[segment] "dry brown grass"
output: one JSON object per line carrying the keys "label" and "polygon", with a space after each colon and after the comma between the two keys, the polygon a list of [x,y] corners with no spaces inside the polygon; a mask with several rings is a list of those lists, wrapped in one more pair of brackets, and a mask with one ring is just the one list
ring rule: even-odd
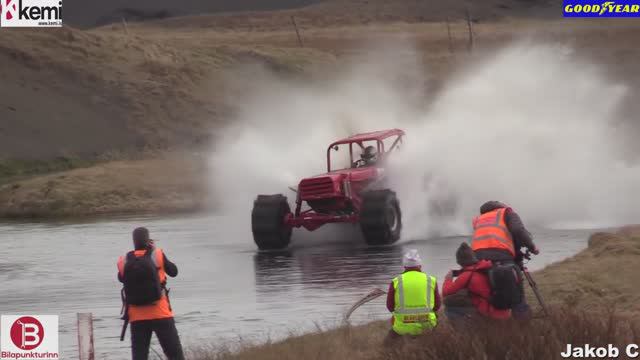
{"label": "dry brown grass", "polygon": [[556,19],[561,16],[560,7],[562,2],[558,0],[532,0],[528,1],[514,0],[487,0],[480,2],[471,2],[464,0],[450,0],[446,1],[436,0],[323,0],[311,5],[299,8],[276,11],[253,11],[231,12],[203,15],[196,15],[158,20],[154,22],[173,28],[181,28],[188,24],[199,28],[214,27],[219,30],[233,30],[268,31],[291,26],[291,15],[303,23],[316,27],[331,27],[348,25],[377,24],[400,21],[409,23],[428,22],[441,22],[448,18],[456,20],[465,19],[468,11],[474,21],[484,22],[497,20],[507,17],[533,17],[541,19]]}
{"label": "dry brown grass", "polygon": [[[640,228],[625,227],[620,232],[612,233],[601,232],[593,234],[589,239],[588,248],[573,257],[551,265],[536,273],[536,279],[545,299],[552,304],[582,309],[586,311],[596,311],[609,307],[614,308],[618,313],[630,315],[640,319],[640,309],[636,306],[640,301],[640,291],[638,287],[637,275],[640,271]],[[532,297],[529,302],[534,303]]]}
{"label": "dry brown grass", "polygon": [[[640,342],[640,310],[637,306],[640,293],[635,278],[640,266],[637,260],[640,253],[640,226],[626,227],[615,233],[596,233],[589,239],[589,247],[574,257],[548,267],[534,274],[547,302],[552,305],[551,317],[541,317],[539,312],[530,322],[507,321],[503,322],[482,321],[453,329],[441,313],[440,324],[434,331],[417,338],[401,342],[392,347],[384,347],[383,342],[389,328],[388,322],[382,321],[363,326],[347,327],[300,336],[295,336],[279,342],[271,342],[257,346],[248,345],[236,351],[225,349],[192,349],[191,358],[201,360],[234,360],[257,359],[261,360],[330,359],[370,360],[375,359],[550,359],[560,358],[560,352],[565,352],[567,344],[602,346],[609,344],[619,347],[623,358],[626,345]],[[535,307],[535,300],[529,299],[530,303]]]}
{"label": "dry brown grass", "polygon": [[579,345],[606,346],[612,344],[620,349],[622,354],[627,344],[640,342],[640,325],[614,313],[594,313],[567,308],[563,309],[558,308],[546,319],[535,319],[528,323],[520,323],[515,321],[497,322],[479,322],[456,328],[443,321],[435,330],[416,338],[397,341],[391,346],[385,346],[384,339],[388,329],[380,323],[362,327],[345,327],[335,330],[292,338],[281,342],[242,349],[238,353],[224,350],[193,350],[189,358],[199,360],[249,360],[346,359],[354,360],[397,359],[419,360],[426,359],[529,359],[533,360],[561,358],[560,353],[566,350],[567,344]]}
{"label": "dry brown grass", "polygon": [[199,162],[190,157],[173,155],[148,160],[114,161],[101,164],[92,167],[75,169],[67,172],[51,174],[19,181],[0,187],[0,216],[8,218],[51,217],[73,217],[104,214],[145,213],[159,213],[193,211],[201,209],[205,206],[205,200],[202,195],[205,191],[206,168],[203,161]]}
{"label": "dry brown grass", "polygon": [[[265,44],[258,46],[248,46],[240,44],[223,44],[203,34],[195,34],[188,38],[175,37],[165,31],[160,31],[154,37],[132,31],[127,32],[121,27],[111,30],[81,31],[65,27],[45,31],[30,29],[9,29],[0,36],[0,76],[4,79],[1,94],[6,93],[5,102],[8,107],[0,106],[0,117],[6,117],[12,125],[1,134],[0,151],[13,158],[46,158],[60,156],[98,156],[113,150],[135,152],[149,148],[164,150],[175,148],[191,148],[209,144],[212,128],[220,126],[225,108],[222,98],[224,93],[219,75],[227,69],[249,61],[274,64],[284,71],[297,72],[308,62],[321,62],[328,57],[312,49],[282,49]],[[29,133],[31,146],[20,146],[11,142],[11,135]],[[47,101],[52,97],[57,99],[53,105]],[[50,120],[53,107],[57,116]]]}
{"label": "dry brown grass", "polygon": [[[0,134],[0,151],[3,164],[30,162],[47,164],[57,158],[78,159],[78,163],[94,163],[106,157],[124,161],[143,153],[208,149],[216,128],[221,127],[228,108],[223,101],[225,93],[221,79],[227,70],[243,63],[264,63],[283,72],[299,73],[307,64],[331,61],[332,57],[311,49],[285,48],[224,44],[196,35],[186,40],[169,35],[156,37],[144,36],[119,28],[115,31],[82,31],[66,28],[46,30],[11,29],[0,36],[0,94],[4,104],[0,108],[0,118],[3,122]],[[10,183],[0,190],[0,216],[18,217],[64,215],[92,215],[116,212],[154,212],[198,209],[207,189],[192,184],[205,181],[205,174],[188,169],[172,170],[178,163],[159,156],[155,161],[139,161],[129,164],[120,162],[42,176],[31,180],[0,178],[0,183]],[[63,170],[52,166],[30,167],[27,176],[40,176],[34,171]],[[188,177],[166,176],[165,168]],[[142,173],[153,174],[150,178],[143,178]],[[186,164],[200,160],[188,158]]]}
{"label": "dry brown grass", "polygon": [[[334,64],[322,70],[330,72],[350,62],[352,56],[371,49],[376,44],[406,42],[415,48],[417,54],[423,62],[426,76],[434,83],[427,84],[427,88],[437,88],[437,84],[447,79],[452,72],[476,62],[476,58],[467,52],[468,32],[466,22],[458,20],[450,22],[452,42],[450,47],[446,22],[428,22],[410,23],[402,20],[364,25],[360,23],[333,23],[329,26],[320,26],[302,18],[297,20],[305,48],[300,50],[296,36],[289,20],[278,23],[259,23],[252,27],[228,27],[226,22],[231,16],[218,15],[193,18],[180,18],[131,26],[130,32],[139,38],[169,43],[187,52],[197,38],[203,44],[213,43],[221,45],[257,49],[268,47],[272,52],[282,51],[276,58],[281,60],[302,55],[306,61],[295,61],[299,64],[306,64],[302,69],[318,63]],[[636,75],[635,67],[640,56],[640,50],[635,44],[640,33],[640,24],[602,19],[574,21],[513,18],[507,18],[500,21],[474,23],[474,51],[479,55],[490,53],[519,39],[533,39],[563,44],[576,48],[576,57],[584,57],[607,68],[613,78],[633,84],[640,84],[640,75]],[[99,30],[106,33],[123,31],[117,26]],[[239,16],[251,23],[255,18],[247,14]],[[165,30],[170,25],[170,31]]]}

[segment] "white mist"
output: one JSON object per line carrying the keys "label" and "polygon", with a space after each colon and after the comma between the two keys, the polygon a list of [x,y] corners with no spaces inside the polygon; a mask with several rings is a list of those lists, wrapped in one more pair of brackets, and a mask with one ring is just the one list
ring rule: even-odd
{"label": "white mist", "polygon": [[[313,83],[281,78],[265,71],[252,73],[248,87],[234,101],[236,115],[211,157],[212,185],[217,208],[238,221],[233,225],[249,232],[252,201],[258,193],[286,193],[292,204],[295,197],[287,188],[305,177],[325,172],[325,148],[331,141],[354,133],[397,127],[407,130],[406,145],[392,167],[396,175],[392,180],[400,199],[404,217],[403,239],[424,238],[431,235],[468,234],[471,218],[485,200],[501,200],[513,206],[528,224],[539,226],[608,225],[636,222],[640,217],[636,199],[640,197],[640,168],[624,165],[619,159],[618,139],[614,137],[613,124],[620,121],[617,109],[626,94],[626,88],[609,82],[603,70],[577,59],[564,47],[523,43],[505,49],[451,77],[435,99],[427,99],[422,85],[425,74],[418,55],[410,46],[398,45],[391,51],[374,52],[357,61],[348,69]],[[455,199],[456,210],[445,217],[432,213],[430,203]]]}

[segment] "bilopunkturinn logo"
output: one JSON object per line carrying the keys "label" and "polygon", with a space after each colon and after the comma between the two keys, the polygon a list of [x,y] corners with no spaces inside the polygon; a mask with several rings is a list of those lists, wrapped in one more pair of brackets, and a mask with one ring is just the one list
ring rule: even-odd
{"label": "bilopunkturinn logo", "polygon": [[58,316],[54,315],[2,315],[0,322],[0,331],[3,335],[0,339],[0,359],[59,359],[58,344]]}
{"label": "bilopunkturinn logo", "polygon": [[62,0],[0,0],[0,27],[58,27],[62,26]]}

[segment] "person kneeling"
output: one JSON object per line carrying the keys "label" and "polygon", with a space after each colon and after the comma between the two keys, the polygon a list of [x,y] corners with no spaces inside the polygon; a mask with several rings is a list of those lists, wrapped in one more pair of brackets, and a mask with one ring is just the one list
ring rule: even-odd
{"label": "person kneeling", "polygon": [[402,261],[404,269],[403,273],[394,278],[390,284],[387,295],[387,309],[393,314],[392,321],[392,326],[385,340],[385,345],[388,346],[397,339],[406,335],[417,336],[437,326],[437,312],[440,306],[440,298],[436,278],[422,272],[422,260],[416,249],[412,249],[405,254]]}
{"label": "person kneeling", "polygon": [[509,309],[502,310],[493,306],[490,301],[492,294],[490,282],[487,272],[492,268],[492,262],[488,260],[478,260],[475,256],[473,251],[467,243],[462,243],[456,253],[456,261],[462,267],[457,278],[453,279],[453,271],[449,271],[445,278],[442,293],[444,297],[445,313],[450,320],[471,319],[479,315],[495,319],[508,319],[512,315]]}

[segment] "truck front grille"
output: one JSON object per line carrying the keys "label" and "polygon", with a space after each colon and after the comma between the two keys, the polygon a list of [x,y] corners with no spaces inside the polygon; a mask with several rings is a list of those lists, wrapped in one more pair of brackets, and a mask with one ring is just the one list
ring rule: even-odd
{"label": "truck front grille", "polygon": [[299,189],[300,195],[302,199],[315,198],[320,197],[324,195],[334,195],[335,192],[332,179],[328,177],[321,177],[317,178],[312,178],[303,180],[299,185]]}

